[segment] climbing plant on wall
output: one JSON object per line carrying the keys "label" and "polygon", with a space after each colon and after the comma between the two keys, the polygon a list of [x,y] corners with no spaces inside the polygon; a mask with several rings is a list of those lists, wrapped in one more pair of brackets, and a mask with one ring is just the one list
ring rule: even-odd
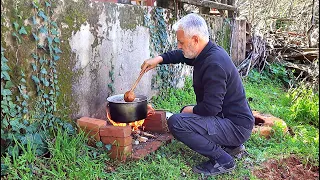
{"label": "climbing plant on wall", "polygon": [[[150,47],[151,57],[154,57],[159,54],[164,53],[175,48],[177,43],[171,43],[169,40],[168,29],[167,24],[168,24],[165,20],[165,14],[164,9],[156,7],[152,10],[151,14],[145,14],[145,24],[150,30],[150,39],[151,43]],[[152,78],[152,89],[158,89],[160,93],[165,93],[166,89],[170,88],[175,87],[182,77],[180,76],[181,70],[183,66],[179,65],[162,65],[156,67],[157,75]]]}
{"label": "climbing plant on wall", "polygon": [[57,98],[60,93],[60,89],[58,85],[57,62],[60,58],[62,51],[59,47],[60,43],[58,26],[53,17],[55,0],[49,0],[45,1],[34,1],[30,2],[30,17],[27,17],[27,23],[19,12],[19,4],[15,1],[16,4],[15,15],[12,20],[12,38],[16,41],[14,45],[17,49],[22,49],[26,46],[31,47],[30,58],[25,60],[19,64],[15,64],[14,61],[18,61],[18,55],[13,59],[6,59],[5,48],[1,47],[1,106],[3,110],[1,112],[1,137],[4,143],[1,148],[10,154],[17,152],[14,143],[14,139],[18,140],[22,145],[26,145],[28,141],[32,142],[35,152],[40,155],[46,152],[46,144],[45,139],[54,133],[57,128],[62,127],[72,134],[74,131],[71,125],[61,120],[57,112]]}

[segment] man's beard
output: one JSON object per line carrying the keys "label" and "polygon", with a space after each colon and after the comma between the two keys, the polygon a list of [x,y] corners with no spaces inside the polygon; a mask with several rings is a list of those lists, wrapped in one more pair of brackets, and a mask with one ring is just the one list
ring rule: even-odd
{"label": "man's beard", "polygon": [[192,46],[191,44],[192,43],[188,44],[188,47],[186,51],[183,51],[183,54],[185,58],[192,59],[196,58],[196,55],[197,53]]}

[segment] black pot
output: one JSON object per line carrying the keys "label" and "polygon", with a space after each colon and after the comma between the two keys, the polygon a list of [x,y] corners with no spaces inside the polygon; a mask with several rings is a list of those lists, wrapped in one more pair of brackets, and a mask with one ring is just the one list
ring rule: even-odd
{"label": "black pot", "polygon": [[144,119],[147,117],[147,97],[142,95],[136,95],[136,99],[132,102],[125,102],[124,99],[124,94],[118,94],[120,95],[115,95],[107,98],[109,109],[109,111],[111,118],[114,122],[123,123],[128,123]]}

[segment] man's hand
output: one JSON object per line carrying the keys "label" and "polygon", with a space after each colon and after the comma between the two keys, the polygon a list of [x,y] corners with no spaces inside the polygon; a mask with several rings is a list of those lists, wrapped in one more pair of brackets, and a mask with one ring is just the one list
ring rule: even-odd
{"label": "man's hand", "polygon": [[141,66],[141,72],[146,72],[156,67],[157,65],[158,64],[162,62],[163,60],[164,59],[160,56],[159,56],[145,60]]}
{"label": "man's hand", "polygon": [[147,106],[147,117],[155,114],[155,110],[153,108],[149,103]]}
{"label": "man's hand", "polygon": [[193,113],[193,107],[195,106],[188,106],[184,107],[184,108],[181,113]]}

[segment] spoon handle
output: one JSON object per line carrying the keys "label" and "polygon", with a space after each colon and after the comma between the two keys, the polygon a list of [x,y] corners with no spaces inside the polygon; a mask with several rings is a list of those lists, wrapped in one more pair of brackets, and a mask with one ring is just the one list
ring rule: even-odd
{"label": "spoon handle", "polygon": [[142,77],[145,72],[146,71],[142,71],[142,73],[141,71],[139,76],[133,85],[130,91],[133,91],[136,87],[138,83]]}

